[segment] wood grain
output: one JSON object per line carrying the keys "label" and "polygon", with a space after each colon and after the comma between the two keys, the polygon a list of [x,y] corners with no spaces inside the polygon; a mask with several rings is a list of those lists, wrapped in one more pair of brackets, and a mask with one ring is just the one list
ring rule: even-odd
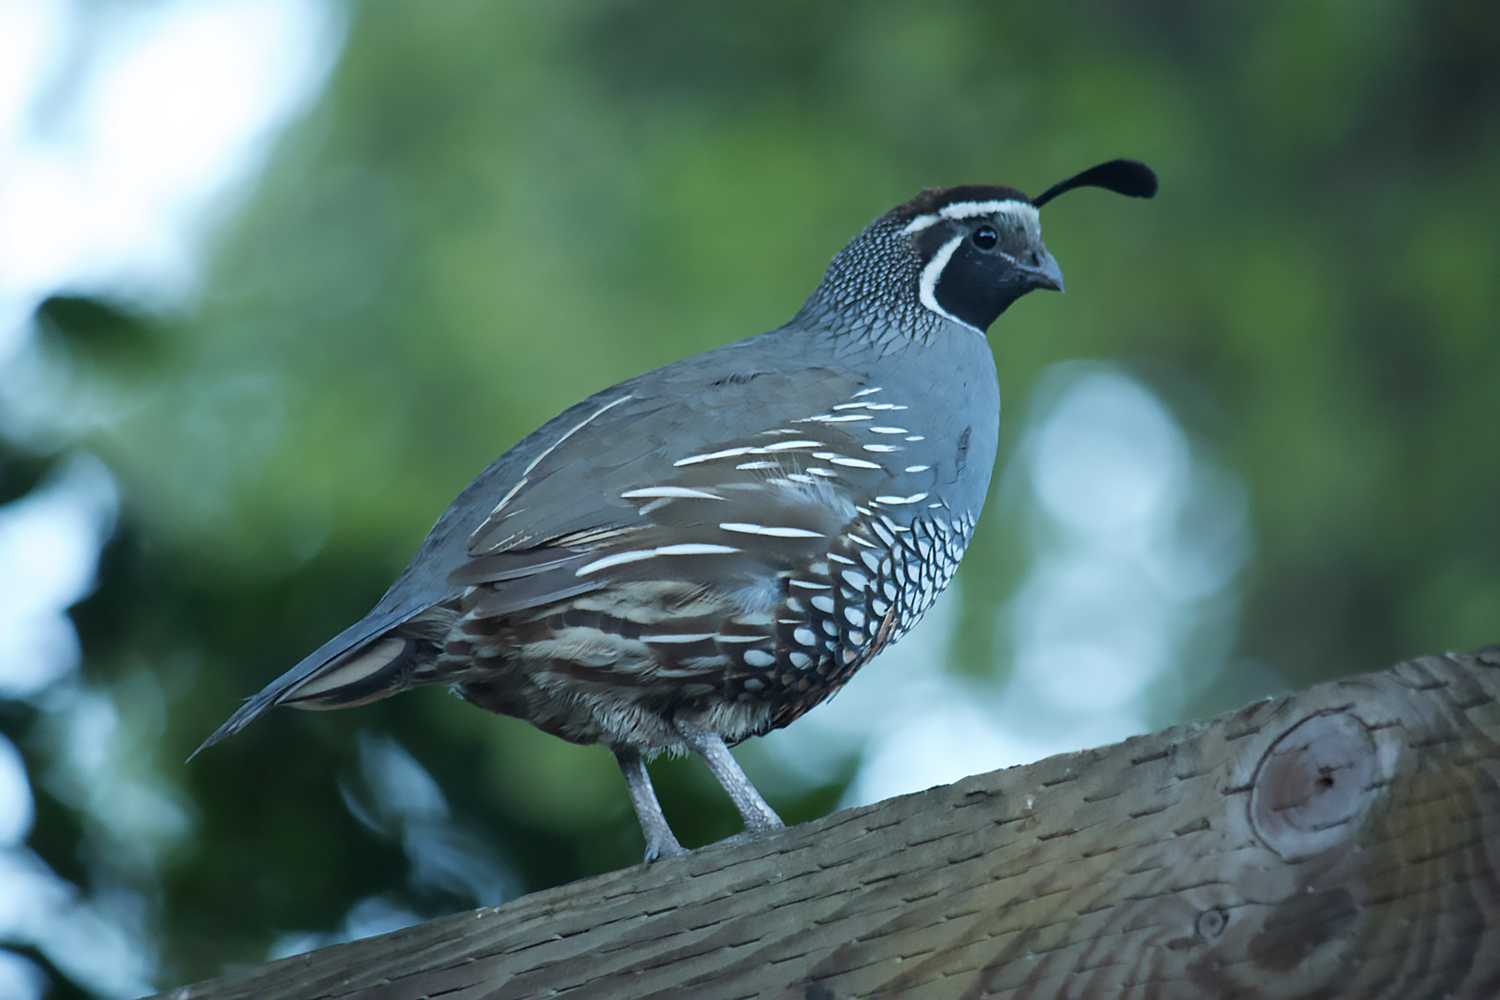
{"label": "wood grain", "polygon": [[1500,645],[1473,653],[1428,657],[1252,705],[1228,715],[843,812],[750,842],[717,845],[651,866],[627,869],[473,912],[241,971],[166,994],[175,1000],[285,997],[389,1000],[553,997],[838,1000],[845,998],[1116,1000],[1351,998],[1494,1000],[1500,986]]}

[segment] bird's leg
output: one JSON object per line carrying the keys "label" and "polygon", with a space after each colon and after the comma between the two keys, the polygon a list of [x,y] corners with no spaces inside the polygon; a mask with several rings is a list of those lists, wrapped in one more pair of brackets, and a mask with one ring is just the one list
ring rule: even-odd
{"label": "bird's leg", "polygon": [[675,728],[692,750],[702,757],[717,780],[728,794],[743,818],[747,833],[758,833],[783,828],[784,824],[746,776],[718,734],[677,718],[674,722]]}
{"label": "bird's leg", "polygon": [[644,760],[638,751],[631,749],[615,749],[615,754],[624,776],[630,796],[646,840],[645,863],[651,863],[659,858],[681,855],[686,853],[675,837],[665,817],[655,793]]}

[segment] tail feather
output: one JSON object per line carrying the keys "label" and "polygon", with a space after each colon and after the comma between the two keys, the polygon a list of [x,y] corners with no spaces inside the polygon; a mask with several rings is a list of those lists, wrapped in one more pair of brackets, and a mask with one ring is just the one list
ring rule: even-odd
{"label": "tail feather", "polygon": [[340,634],[249,699],[192,753],[188,759],[241,730],[274,706],[281,705],[305,709],[335,709],[368,703],[397,693],[411,686],[415,675],[437,655],[447,628],[456,616],[456,609],[441,605],[406,615],[370,616]]}
{"label": "tail feather", "polygon": [[405,687],[404,678],[414,643],[397,635],[386,635],[345,656],[336,659],[301,683],[287,690],[278,698],[277,703],[303,709],[323,710],[354,706],[376,700],[397,693]]}

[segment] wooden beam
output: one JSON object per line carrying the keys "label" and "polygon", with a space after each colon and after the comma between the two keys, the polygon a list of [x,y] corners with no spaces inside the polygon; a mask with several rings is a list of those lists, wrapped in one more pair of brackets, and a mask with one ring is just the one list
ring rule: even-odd
{"label": "wooden beam", "polygon": [[1296,998],[1496,998],[1500,984],[1500,645],[1473,653],[1430,657],[1261,702],[1224,716],[838,813],[750,842],[716,844],[680,858],[603,875],[476,911],[244,970],[166,994],[175,1000],[265,997],[463,1000],[542,997],[833,1000],[837,998]]}

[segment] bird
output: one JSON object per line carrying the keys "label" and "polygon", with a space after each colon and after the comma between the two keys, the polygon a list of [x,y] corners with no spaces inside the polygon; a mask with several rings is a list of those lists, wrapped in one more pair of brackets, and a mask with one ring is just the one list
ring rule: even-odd
{"label": "bird", "polygon": [[999,380],[985,331],[1013,302],[1034,289],[1064,291],[1064,275],[1042,241],[1038,210],[1067,190],[1092,186],[1139,199],[1155,196],[1157,176],[1138,160],[1116,159],[1085,170],[1033,198],[1005,185],[930,188],[877,218],[840,251],[802,308],[781,327],[693,355],[599,391],[542,425],[485,468],[438,519],[412,560],[372,610],[250,698],[194,752],[198,754],[277,706],[333,710],[365,704],[422,684],[446,684],[462,699],[578,744],[603,744],[616,756],[646,843],[645,862],[685,853],[662,812],[645,765],[659,754],[700,756],[738,809],[747,837],[781,828],[782,821],[740,768],[727,747],[789,724],[838,690],[867,662],[909,632],[951,580],[978,521],[996,457],[999,425]]}

